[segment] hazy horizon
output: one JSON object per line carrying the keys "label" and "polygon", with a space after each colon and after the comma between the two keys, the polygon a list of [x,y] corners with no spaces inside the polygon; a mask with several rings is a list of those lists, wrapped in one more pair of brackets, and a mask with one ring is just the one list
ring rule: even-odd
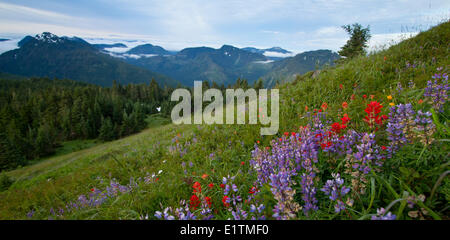
{"label": "hazy horizon", "polygon": [[245,47],[268,48],[276,46],[297,53],[320,49],[329,49],[336,52],[346,42],[348,35],[341,29],[342,25],[357,22],[365,26],[370,25],[372,38],[369,44],[370,49],[402,38],[411,36],[434,25],[447,18],[450,11],[450,1],[348,1],[344,0],[328,1],[282,1],[274,0],[262,2],[254,1],[239,2],[235,1],[216,1],[212,2],[198,1],[135,1],[129,2],[120,0],[106,1],[101,0],[76,2],[43,0],[38,2],[1,0],[0,5],[0,38],[14,39],[0,44],[0,53],[14,48],[18,41],[25,36],[48,32],[61,36],[78,36],[92,43],[125,43],[129,48],[146,43],[160,46],[168,50],[177,51],[187,47],[197,47],[204,46],[218,48],[224,45],[232,45],[240,48]]}

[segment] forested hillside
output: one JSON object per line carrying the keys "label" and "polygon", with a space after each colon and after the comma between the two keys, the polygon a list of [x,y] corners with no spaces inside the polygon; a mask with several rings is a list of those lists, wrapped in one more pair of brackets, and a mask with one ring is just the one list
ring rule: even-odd
{"label": "forested hillside", "polygon": [[52,154],[61,142],[76,139],[91,139],[112,140],[135,133],[146,127],[145,120],[148,114],[157,113],[157,107],[162,107],[161,111],[166,114],[170,114],[168,104],[168,97],[171,91],[168,87],[163,89],[153,80],[148,84],[130,84],[125,86],[115,83],[110,89],[74,81],[42,78],[22,80],[0,80],[0,170],[9,169],[25,164],[29,160]]}

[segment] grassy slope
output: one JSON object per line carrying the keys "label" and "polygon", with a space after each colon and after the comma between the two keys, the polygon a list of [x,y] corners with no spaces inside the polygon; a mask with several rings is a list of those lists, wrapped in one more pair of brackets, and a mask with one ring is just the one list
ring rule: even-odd
{"label": "grassy slope", "polygon": [[108,176],[109,174],[121,178],[115,174],[117,168],[117,164],[109,154],[114,154],[117,158],[124,159],[127,153],[135,151],[146,152],[150,151],[152,146],[157,143],[166,144],[176,132],[181,132],[189,133],[191,126],[181,126],[167,125],[161,127],[148,129],[138,134],[134,135],[116,141],[101,144],[94,147],[65,155],[53,157],[33,165],[12,171],[7,174],[17,180],[7,192],[1,193],[0,200],[0,219],[11,218],[24,218],[24,212],[28,211],[30,206],[34,206],[38,208],[47,208],[59,205],[66,201],[71,200],[84,193],[89,189],[93,187],[97,176]]}
{"label": "grassy slope", "polygon": [[[93,187],[100,186],[97,177],[118,179],[122,184],[126,184],[130,177],[143,177],[148,172],[163,170],[160,181],[150,186],[141,186],[138,191],[129,194],[125,194],[101,207],[67,215],[65,218],[90,218],[103,219],[136,218],[140,215],[148,214],[152,216],[155,210],[160,210],[159,202],[169,206],[176,206],[180,199],[188,199],[192,191],[191,186],[193,181],[200,181],[203,185],[212,182],[219,185],[222,177],[230,174],[237,175],[236,182],[243,192],[250,186],[255,177],[245,173],[249,168],[248,164],[241,166],[242,161],[248,163],[250,152],[258,139],[266,147],[274,137],[259,137],[260,126],[249,126],[227,125],[206,127],[166,125],[162,127],[150,129],[136,135],[110,143],[106,143],[78,152],[52,158],[38,164],[8,173],[19,180],[10,189],[0,194],[0,219],[22,219],[30,209],[36,209],[36,218],[48,218],[48,208],[62,206],[67,202],[75,200],[80,194],[85,194]],[[298,78],[295,82],[281,86],[280,134],[285,131],[296,131],[300,125],[305,125],[307,120],[304,116],[306,105],[311,109],[320,107],[323,102],[327,102],[329,116],[336,121],[342,113],[340,109],[343,101],[347,101],[349,105],[348,115],[354,120],[352,128],[362,131],[366,128],[362,121],[366,100],[362,98],[362,94],[373,95],[375,99],[387,106],[386,95],[393,95],[395,103],[421,100],[426,82],[436,71],[436,67],[449,66],[449,55],[450,23],[447,22],[389,49],[367,57],[360,57],[338,67],[325,70],[316,78],[312,79],[309,74]],[[372,207],[368,207],[368,200],[364,197],[362,205],[354,217],[360,217],[373,212],[376,207],[385,207],[408,187],[411,191],[428,194],[441,173],[449,168],[443,161],[448,157],[448,143],[438,142],[424,152],[422,146],[414,144],[398,154],[387,166],[393,168],[387,170],[374,185],[373,191],[377,194]],[[440,212],[445,201],[443,194],[439,195],[446,189],[438,188],[438,196],[428,207],[434,209],[441,216],[446,216],[447,212]],[[405,89],[411,79],[415,82],[416,88],[406,90],[400,95],[395,95],[395,87],[399,81]],[[398,171],[401,167],[418,171],[420,178],[405,177]],[[188,152],[181,157],[177,150],[173,153],[167,150],[170,145],[174,147],[178,144]],[[220,205],[221,195],[220,191],[211,192],[212,201]],[[406,62],[415,63],[421,64],[418,69],[405,69]],[[185,175],[181,162],[193,162],[194,168],[187,167]],[[323,219],[333,217],[319,211],[315,217]],[[230,214],[225,211],[218,211],[217,216],[228,218]],[[408,181],[406,185],[398,183],[397,179]],[[268,198],[265,203],[269,206],[274,203]],[[356,96],[354,101],[349,101],[352,93]],[[209,174],[205,181],[200,177],[204,174]],[[216,157],[212,159],[208,157],[212,152]],[[436,138],[449,138],[442,134]],[[344,89],[338,88],[341,83]]]}

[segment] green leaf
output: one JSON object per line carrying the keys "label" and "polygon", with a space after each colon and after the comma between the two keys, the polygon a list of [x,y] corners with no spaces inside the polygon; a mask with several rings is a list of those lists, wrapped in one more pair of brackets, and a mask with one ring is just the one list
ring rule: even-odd
{"label": "green leaf", "polygon": [[410,170],[404,167],[399,167],[399,170],[403,175],[408,176],[410,175]]}

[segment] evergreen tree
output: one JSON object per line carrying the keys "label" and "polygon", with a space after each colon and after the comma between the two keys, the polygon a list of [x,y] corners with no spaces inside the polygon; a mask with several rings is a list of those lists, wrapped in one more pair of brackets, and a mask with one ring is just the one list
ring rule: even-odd
{"label": "evergreen tree", "polygon": [[341,49],[338,53],[339,55],[350,59],[356,56],[366,54],[367,43],[371,36],[369,27],[363,28],[359,23],[355,23],[352,25],[345,25],[341,27],[350,35],[350,39],[347,42]]}
{"label": "evergreen tree", "polygon": [[49,124],[44,124],[39,127],[37,134],[35,145],[36,157],[40,157],[48,155],[54,153],[55,149],[54,150],[55,144],[55,139],[54,132],[51,128]]}
{"label": "evergreen tree", "polygon": [[133,113],[130,115],[127,114],[125,110],[123,113],[123,121],[121,126],[120,135],[121,136],[125,136],[129,135],[134,132],[134,127],[135,127],[133,123],[134,123],[133,119],[134,115]]}
{"label": "evergreen tree", "polygon": [[17,146],[11,143],[6,135],[2,132],[0,132],[0,171],[5,170],[12,169],[20,165],[24,164],[25,160],[24,156],[17,147]]}
{"label": "evergreen tree", "polygon": [[258,90],[263,88],[264,86],[262,78],[259,78],[255,83],[253,87],[255,90]]}
{"label": "evergreen tree", "polygon": [[105,141],[110,141],[115,139],[116,137],[115,130],[112,123],[110,118],[109,117],[105,119],[102,119],[102,122],[101,127],[99,131],[99,139]]}

